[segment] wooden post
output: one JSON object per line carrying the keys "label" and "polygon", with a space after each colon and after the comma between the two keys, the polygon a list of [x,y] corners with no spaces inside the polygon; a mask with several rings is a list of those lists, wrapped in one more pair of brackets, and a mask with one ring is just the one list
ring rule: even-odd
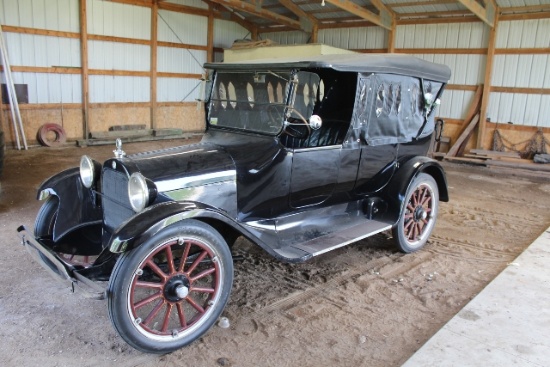
{"label": "wooden post", "polygon": [[310,43],[313,44],[317,43],[318,41],[318,24],[314,24],[312,27],[311,38]]}
{"label": "wooden post", "polygon": [[392,27],[392,29],[388,31],[388,43],[387,52],[390,53],[394,53],[395,51],[395,40],[396,26],[396,22],[393,22]]}
{"label": "wooden post", "polygon": [[154,1],[151,10],[151,69],[150,79],[151,89],[150,93],[151,107],[150,114],[151,112],[151,129],[157,129],[157,66],[158,44],[158,5],[157,1]]}
{"label": "wooden post", "polygon": [[88,45],[87,22],[87,0],[80,0],[80,32],[81,54],[81,64],[82,86],[82,100],[83,122],[83,126],[84,140],[87,140],[89,135],[88,113],[89,95],[88,63]]}
{"label": "wooden post", "polygon": [[476,145],[478,149],[484,149],[483,145],[484,143],[486,131],[486,118],[491,89],[491,82],[493,69],[496,39],[496,35],[499,22],[500,9],[497,7],[495,12],[494,27],[490,29],[489,42],[487,51],[487,55],[485,75],[484,86],[481,103],[479,128],[478,129],[477,143]]}
{"label": "wooden post", "polygon": [[251,33],[251,38],[253,41],[257,41],[259,39],[258,28],[259,27],[253,27]]}
{"label": "wooden post", "polygon": [[207,35],[207,61],[209,62],[213,62],[214,60],[214,10],[211,4],[210,6],[209,4],[208,24]]}

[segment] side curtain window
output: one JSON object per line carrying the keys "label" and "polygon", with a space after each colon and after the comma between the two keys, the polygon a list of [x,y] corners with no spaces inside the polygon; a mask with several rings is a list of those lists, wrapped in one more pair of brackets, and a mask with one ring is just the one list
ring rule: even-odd
{"label": "side curtain window", "polygon": [[426,109],[426,97],[432,96],[434,100],[443,84],[430,81],[424,81],[424,96],[422,92],[421,80],[417,78],[387,74],[362,74],[359,79],[354,116],[354,129],[359,132],[360,138],[368,144],[373,145],[404,143],[412,141],[417,135],[426,120],[426,112],[428,118],[421,136],[427,136],[433,132],[433,122],[435,113],[429,113],[431,109]]}

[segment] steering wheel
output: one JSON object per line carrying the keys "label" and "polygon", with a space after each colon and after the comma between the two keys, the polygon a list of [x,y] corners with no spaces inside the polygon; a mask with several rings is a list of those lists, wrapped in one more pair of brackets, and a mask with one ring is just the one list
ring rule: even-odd
{"label": "steering wheel", "polygon": [[[308,123],[300,119],[292,118],[288,118],[286,122],[285,121],[285,126],[283,132],[288,135],[292,137],[300,139],[304,139],[308,137],[311,132],[311,129]],[[305,125],[305,130],[304,128]]]}

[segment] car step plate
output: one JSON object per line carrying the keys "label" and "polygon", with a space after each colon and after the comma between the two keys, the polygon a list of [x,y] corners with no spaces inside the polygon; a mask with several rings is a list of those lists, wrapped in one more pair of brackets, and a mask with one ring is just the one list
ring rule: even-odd
{"label": "car step plate", "polygon": [[316,238],[300,244],[295,244],[292,247],[302,250],[315,256],[317,256],[332,250],[339,248],[389,229],[392,227],[390,224],[378,221],[370,220],[342,230],[337,232],[333,232],[327,235]]}

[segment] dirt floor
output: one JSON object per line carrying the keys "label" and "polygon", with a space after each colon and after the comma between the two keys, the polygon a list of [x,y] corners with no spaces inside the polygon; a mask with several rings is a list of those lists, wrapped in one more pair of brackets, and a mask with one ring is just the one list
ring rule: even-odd
{"label": "dirt floor", "polygon": [[[25,152],[8,150],[0,199],[0,268],[3,274],[0,283],[0,366],[338,366],[399,366],[405,361],[550,225],[550,180],[546,177],[524,177],[513,172],[494,172],[487,169],[445,164],[450,190],[451,202],[441,204],[439,217],[434,234],[424,250],[405,256],[394,249],[386,234],[364,240],[298,265],[281,264],[245,240],[238,240],[233,252],[244,257],[235,263],[235,283],[224,314],[232,325],[227,329],[216,326],[192,345],[165,356],[143,354],[131,348],[116,334],[109,321],[106,302],[86,299],[54,281],[40,266],[33,262],[19,243],[15,230],[21,223],[32,227],[40,203],[36,199],[36,188],[42,180],[62,169],[78,165],[79,157],[85,153],[100,161],[112,156],[113,146],[81,148],[35,148]],[[177,141],[125,144],[125,150],[129,153],[177,145]]]}

